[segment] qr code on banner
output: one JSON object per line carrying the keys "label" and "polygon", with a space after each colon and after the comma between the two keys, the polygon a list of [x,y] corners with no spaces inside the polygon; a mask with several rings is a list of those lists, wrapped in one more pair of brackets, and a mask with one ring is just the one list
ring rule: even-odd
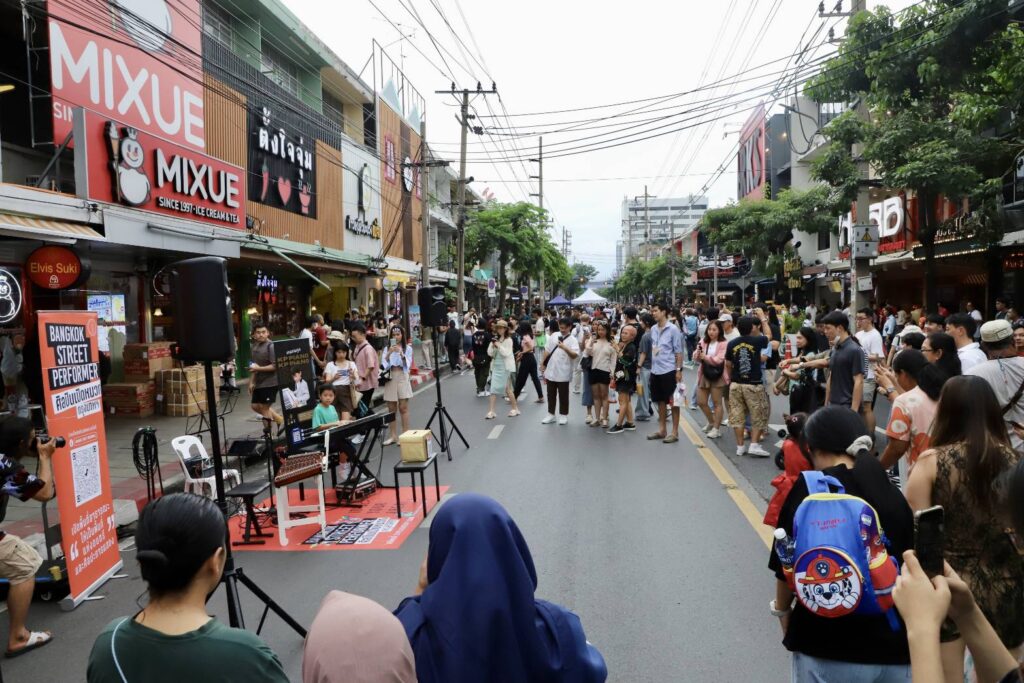
{"label": "qr code on banner", "polygon": [[101,495],[102,482],[100,474],[100,463],[98,449],[98,442],[92,442],[71,451],[71,458],[73,475],[74,493],[77,507]]}

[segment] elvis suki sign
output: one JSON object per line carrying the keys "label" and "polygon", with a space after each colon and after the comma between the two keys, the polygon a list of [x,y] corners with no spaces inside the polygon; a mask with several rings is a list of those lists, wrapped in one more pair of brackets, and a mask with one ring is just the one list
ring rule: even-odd
{"label": "elvis suki sign", "polygon": [[275,114],[268,106],[249,114],[249,198],[260,203],[312,218],[316,217],[315,140],[289,130],[284,121],[275,118]]}

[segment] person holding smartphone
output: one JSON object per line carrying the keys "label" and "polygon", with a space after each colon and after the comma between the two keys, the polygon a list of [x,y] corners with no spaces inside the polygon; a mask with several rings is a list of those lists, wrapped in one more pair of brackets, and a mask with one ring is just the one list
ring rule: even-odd
{"label": "person holding smartphone", "polygon": [[[998,482],[1003,482],[1021,458],[1011,446],[999,402],[988,383],[980,377],[965,375],[949,379],[943,388],[931,430],[930,449],[921,454],[910,474],[906,492],[909,503],[917,511],[940,505],[945,509],[945,560],[968,585],[984,615],[1005,645],[1019,657],[1024,653],[1024,563],[1005,524],[1000,523],[1001,503],[997,498]],[[962,679],[965,644],[958,629],[951,625],[942,629],[942,657],[947,680]]]}
{"label": "person holding smartphone", "polygon": [[[54,498],[51,459],[56,448],[55,439],[44,441],[37,438],[32,422],[26,418],[7,416],[0,421],[0,495],[17,497],[20,501],[34,500],[44,502]],[[34,578],[42,563],[42,559],[37,552],[20,538],[0,530],[0,577],[9,580],[7,603],[10,625],[6,654],[8,658],[18,656],[48,644],[54,638],[49,631],[32,631],[25,626],[35,586]],[[31,452],[39,458],[36,475],[31,475],[19,461]]]}

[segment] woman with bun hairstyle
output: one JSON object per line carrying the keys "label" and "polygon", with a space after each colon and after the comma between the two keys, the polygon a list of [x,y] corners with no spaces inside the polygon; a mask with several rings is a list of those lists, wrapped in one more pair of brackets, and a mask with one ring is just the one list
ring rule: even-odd
{"label": "woman with bun hairstyle", "polygon": [[206,600],[218,585],[225,565],[227,530],[223,512],[211,499],[188,493],[174,493],[152,501],[141,512],[136,536],[137,558],[149,597],[148,604],[133,616],[121,617],[108,624],[95,641],[88,661],[87,680],[91,683],[101,682],[209,680],[213,681],[284,682],[289,681],[276,655],[255,634],[227,626],[208,615]]}

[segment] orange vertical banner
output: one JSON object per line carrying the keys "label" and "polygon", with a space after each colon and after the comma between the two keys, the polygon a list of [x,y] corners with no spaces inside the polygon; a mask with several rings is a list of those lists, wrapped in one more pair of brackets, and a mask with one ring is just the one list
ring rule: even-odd
{"label": "orange vertical banner", "polygon": [[71,594],[60,605],[66,609],[74,608],[122,567],[116,532],[115,516],[110,485],[99,366],[96,313],[83,311],[43,311],[38,313],[38,329],[48,432],[52,437],[63,436],[67,444],[54,453],[53,466],[64,553],[66,560]]}

